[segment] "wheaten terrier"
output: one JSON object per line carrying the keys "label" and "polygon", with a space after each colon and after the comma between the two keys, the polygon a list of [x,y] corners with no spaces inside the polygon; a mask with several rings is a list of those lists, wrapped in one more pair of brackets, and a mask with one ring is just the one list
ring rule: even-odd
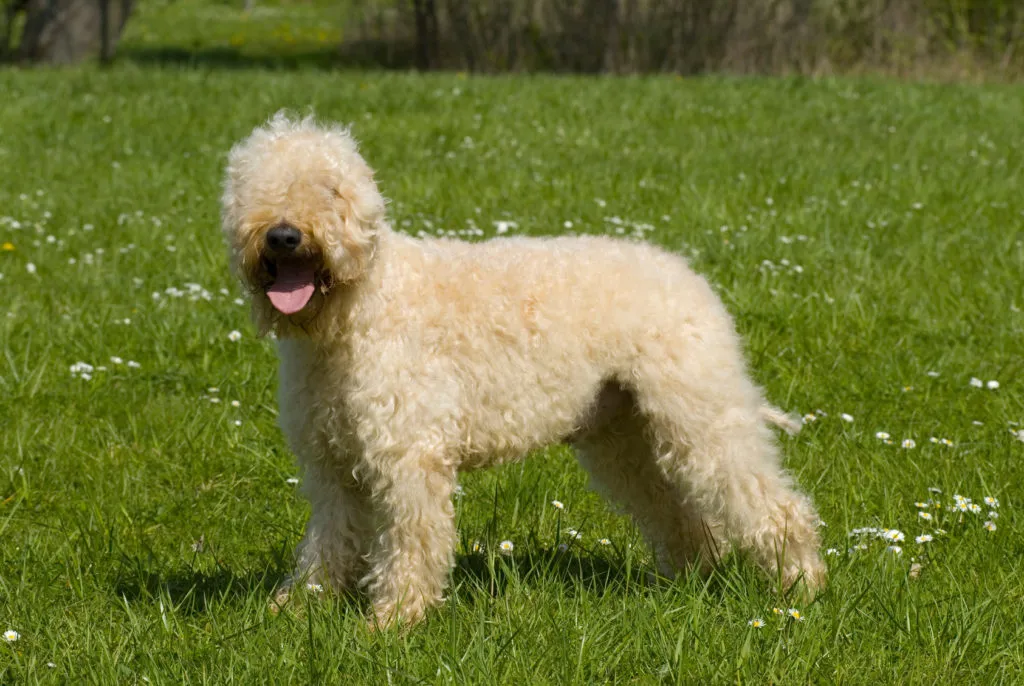
{"label": "wheaten terrier", "polygon": [[665,574],[708,563],[729,542],[788,584],[802,580],[810,592],[825,583],[813,506],[781,469],[778,447],[766,423],[787,424],[748,376],[733,321],[709,285],[678,256],[650,245],[598,237],[509,238],[473,244],[443,239],[418,240],[391,230],[372,172],[346,129],[278,115],[231,149],[221,215],[234,269],[251,294],[253,319],[261,334],[276,333],[280,362],[280,424],[304,472],[303,490],[313,507],[292,579],[342,589],[361,587],[371,596],[375,622],[416,621],[442,600],[456,544],[452,497],[458,472],[520,459],[532,450],[561,440],[574,446],[595,487],[635,519]]}

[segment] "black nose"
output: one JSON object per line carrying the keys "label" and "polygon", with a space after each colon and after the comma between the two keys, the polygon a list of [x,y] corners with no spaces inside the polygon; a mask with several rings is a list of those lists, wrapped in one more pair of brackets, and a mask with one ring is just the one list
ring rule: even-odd
{"label": "black nose", "polygon": [[289,225],[280,225],[269,230],[266,236],[266,242],[269,249],[273,252],[280,254],[287,254],[293,252],[300,244],[302,240],[302,233],[297,229]]}

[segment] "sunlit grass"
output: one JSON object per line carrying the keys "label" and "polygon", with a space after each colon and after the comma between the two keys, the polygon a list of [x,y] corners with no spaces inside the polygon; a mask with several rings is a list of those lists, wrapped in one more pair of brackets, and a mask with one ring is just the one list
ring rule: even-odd
{"label": "sunlit grass", "polygon": [[[19,635],[0,644],[0,680],[15,683],[162,683],[239,681],[584,683],[607,682],[1015,682],[1023,665],[1021,545],[1016,496],[1024,454],[1022,373],[1024,241],[1020,88],[915,86],[864,81],[494,78],[367,73],[163,70],[126,64],[109,71],[0,71],[0,533],[0,628]],[[267,596],[284,573],[308,512],[292,481],[298,474],[275,425],[275,361],[272,343],[255,339],[226,268],[217,215],[221,168],[229,145],[282,106],[352,123],[401,230],[479,239],[499,233],[639,235],[685,254],[719,289],[745,338],[754,373],[775,403],[813,419],[797,438],[782,438],[787,465],[819,505],[833,585],[814,604],[797,606],[741,559],[727,558],[714,576],[652,583],[650,555],[630,524],[585,490],[585,478],[566,450],[555,447],[517,466],[465,476],[459,500],[460,559],[447,604],[409,634],[370,635],[359,597],[311,599],[302,614],[269,615]],[[866,527],[900,531],[901,540],[849,532]],[[956,512],[955,494],[973,499],[984,511]]]}

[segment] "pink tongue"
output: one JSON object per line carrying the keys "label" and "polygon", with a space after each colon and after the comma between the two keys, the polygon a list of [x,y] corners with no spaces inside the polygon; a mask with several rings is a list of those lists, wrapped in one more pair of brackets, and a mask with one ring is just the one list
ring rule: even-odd
{"label": "pink tongue", "polygon": [[303,309],[313,295],[315,289],[313,269],[308,265],[280,262],[277,266],[278,274],[273,284],[267,288],[267,295],[273,305],[277,310],[286,315],[291,315]]}

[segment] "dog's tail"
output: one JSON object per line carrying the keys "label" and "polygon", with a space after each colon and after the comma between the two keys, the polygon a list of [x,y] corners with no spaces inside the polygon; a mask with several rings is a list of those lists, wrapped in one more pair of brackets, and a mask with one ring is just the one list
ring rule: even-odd
{"label": "dog's tail", "polygon": [[766,403],[760,407],[759,414],[763,420],[783,430],[790,435],[795,435],[799,433],[802,428],[802,424],[800,420],[792,415],[786,413],[782,410]]}

